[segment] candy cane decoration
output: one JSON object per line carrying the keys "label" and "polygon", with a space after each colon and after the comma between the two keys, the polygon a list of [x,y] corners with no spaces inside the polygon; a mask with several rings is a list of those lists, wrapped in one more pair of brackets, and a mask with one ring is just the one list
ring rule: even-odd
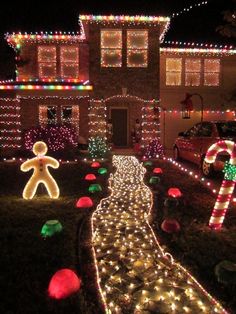
{"label": "candy cane decoration", "polygon": [[219,152],[227,152],[230,156],[229,162],[226,162],[223,171],[225,174],[214,208],[209,222],[210,227],[216,230],[221,229],[224,219],[227,210],[229,205],[232,194],[234,190],[236,179],[236,146],[234,142],[228,140],[224,140],[216,143],[211,146],[208,150],[205,157],[205,161],[209,163],[214,163]]}

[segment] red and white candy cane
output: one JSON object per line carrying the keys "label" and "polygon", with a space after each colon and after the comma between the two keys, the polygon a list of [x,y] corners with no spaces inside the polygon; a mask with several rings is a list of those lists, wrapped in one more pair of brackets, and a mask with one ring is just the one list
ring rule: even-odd
{"label": "red and white candy cane", "polygon": [[[234,190],[235,184],[235,179],[228,179],[226,175],[222,182],[221,186],[214,208],[209,222],[209,226],[214,229],[221,229],[224,219],[227,210],[229,205],[232,194]],[[219,152],[227,152],[230,156],[229,165],[236,165],[236,146],[234,142],[228,140],[224,140],[216,143],[211,146],[208,150],[205,157],[205,161],[209,163],[214,163]]]}

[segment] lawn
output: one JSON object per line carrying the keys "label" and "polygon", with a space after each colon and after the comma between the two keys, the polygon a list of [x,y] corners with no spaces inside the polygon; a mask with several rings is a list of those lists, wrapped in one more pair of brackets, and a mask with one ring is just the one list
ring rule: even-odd
{"label": "lawn", "polygon": [[[214,195],[197,181],[193,179],[169,163],[162,161],[155,161],[152,167],[147,167],[146,182],[148,184],[149,179],[152,175],[152,169],[160,166],[163,170],[160,183],[153,187],[154,195],[154,227],[159,240],[162,246],[164,245],[166,250],[172,254],[174,258],[190,271],[209,293],[220,301],[224,307],[232,313],[236,313],[236,291],[235,286],[229,285],[228,286],[218,282],[214,273],[214,266],[223,260],[228,260],[236,263],[236,207],[231,205],[226,215],[222,231],[218,232],[210,230],[207,226],[217,195]],[[170,187],[177,187],[182,191],[183,195],[182,199],[177,207],[167,209],[164,203],[167,196],[167,192]],[[180,232],[171,234],[166,233],[161,229],[161,225],[164,218],[173,218],[177,219],[181,226]]]}
{"label": "lawn", "polygon": [[[90,229],[90,220],[91,210],[80,210],[75,208],[75,202],[80,196],[89,195],[88,190],[89,183],[84,180],[85,174],[92,173],[97,174],[97,170],[90,167],[89,163],[80,161],[74,164],[61,164],[59,169],[51,171],[57,181],[61,191],[61,197],[57,200],[50,200],[44,193],[44,188],[40,188],[38,195],[34,200],[28,201],[22,199],[21,195],[23,188],[31,173],[22,173],[19,169],[20,163],[0,163],[0,170],[1,183],[0,188],[0,239],[1,243],[0,274],[0,286],[1,292],[0,313],[71,313],[96,314],[100,313],[93,263],[91,254]],[[149,167],[145,178],[147,185],[154,166],[162,168],[161,183],[153,187],[154,196],[153,225],[155,231],[161,244],[178,261],[192,273],[208,292],[220,301],[224,307],[232,313],[236,312],[235,286],[227,286],[217,282],[214,272],[215,265],[222,260],[236,261],[236,209],[233,205],[227,213],[222,232],[213,232],[207,228],[207,223],[215,201],[215,196],[199,183],[180,171],[169,163],[159,160]],[[50,299],[47,294],[48,284],[52,275],[61,268],[70,268],[76,271],[82,278],[82,287],[79,293],[73,295],[68,299],[57,301]],[[63,226],[63,232],[51,238],[42,239],[40,232],[45,221],[50,219],[59,219]],[[176,209],[167,211],[164,202],[168,188],[174,186],[180,188],[183,193],[183,198]],[[160,226],[166,214],[175,218],[181,223],[180,233],[172,234],[163,233]],[[90,195],[95,203],[94,208],[101,198],[108,194],[107,183],[108,174],[104,176],[99,176],[97,181],[102,185],[103,191],[97,194]],[[107,167],[112,170],[111,163],[102,163]]]}
{"label": "lawn", "polygon": [[[0,188],[0,240],[1,246],[0,271],[0,288],[1,294],[0,313],[89,313],[96,312],[92,309],[96,306],[96,299],[89,304],[85,304],[84,291],[84,283],[80,292],[65,300],[55,301],[48,297],[47,290],[51,276],[58,270],[62,268],[71,268],[82,276],[79,246],[80,227],[85,218],[90,218],[91,210],[82,210],[75,208],[75,202],[80,196],[89,195],[88,188],[89,184],[83,179],[86,173],[97,173],[97,169],[92,169],[88,163],[80,162],[76,164],[62,164],[58,170],[52,170],[53,175],[58,183],[61,191],[61,197],[57,200],[52,200],[46,196],[44,188],[40,186],[38,195],[35,199],[28,201],[22,199],[21,195],[25,184],[31,173],[23,173],[19,170],[20,164],[12,163],[0,163],[0,170],[1,183]],[[63,232],[51,238],[43,239],[40,234],[42,226],[48,219],[59,219],[63,226]],[[93,199],[95,204],[107,193],[107,175],[98,177],[97,182],[103,186],[103,191],[96,195],[90,195]]]}

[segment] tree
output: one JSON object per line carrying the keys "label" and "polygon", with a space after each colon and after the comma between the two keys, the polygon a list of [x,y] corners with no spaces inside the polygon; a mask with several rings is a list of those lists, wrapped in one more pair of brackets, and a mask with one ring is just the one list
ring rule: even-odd
{"label": "tree", "polygon": [[[223,18],[226,23],[217,27],[217,31],[222,35],[227,37],[231,37],[236,38],[236,10],[234,9],[232,10],[227,10],[223,12]],[[232,0],[235,4],[236,6],[236,0]]]}

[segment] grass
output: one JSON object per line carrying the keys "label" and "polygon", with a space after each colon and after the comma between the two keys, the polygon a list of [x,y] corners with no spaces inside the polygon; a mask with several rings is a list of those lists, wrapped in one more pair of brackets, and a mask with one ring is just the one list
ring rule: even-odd
{"label": "grass", "polygon": [[[21,196],[23,188],[31,173],[22,173],[19,169],[20,164],[0,163],[0,240],[1,246],[0,269],[0,288],[1,294],[0,313],[38,313],[42,314],[79,313],[87,314],[100,313],[97,297],[97,288],[94,279],[94,270],[92,257],[90,251],[91,246],[90,237],[90,220],[91,211],[83,211],[74,208],[75,200],[81,196],[88,195],[88,184],[83,179],[86,173],[98,173],[83,162],[76,164],[62,164],[58,170],[51,170],[61,189],[61,197],[57,200],[52,200],[44,196],[44,189],[40,188],[36,199],[29,201],[23,200]],[[231,207],[227,213],[222,231],[214,232],[208,229],[207,225],[215,200],[215,196],[199,183],[170,164],[162,161],[156,161],[155,166],[162,168],[164,172],[161,178],[161,183],[154,187],[154,220],[153,225],[161,245],[165,247],[168,252],[194,275],[200,283],[232,313],[236,313],[236,295],[235,287],[223,285],[217,282],[214,272],[215,265],[222,260],[236,261],[236,207]],[[82,290],[67,299],[59,301],[54,301],[47,296],[47,289],[50,278],[60,268],[72,268],[82,277]],[[59,219],[63,226],[63,232],[51,238],[45,240],[41,238],[40,231],[45,221],[51,219]],[[174,186],[180,188],[184,196],[178,207],[172,210],[167,210],[164,205],[167,189]],[[162,231],[160,226],[166,215],[177,218],[181,225],[181,231],[176,234],[167,234]],[[98,177],[97,183],[104,187],[103,192],[92,196],[96,205],[107,193],[107,175]],[[153,167],[150,167],[146,175],[147,183]],[[78,230],[82,230],[82,236],[79,244],[78,237]],[[79,228],[83,222],[83,229]]]}
{"label": "grass", "polygon": [[[71,268],[81,275],[78,247],[78,228],[84,217],[90,216],[91,212],[76,209],[74,205],[77,198],[84,195],[90,195],[87,191],[89,184],[82,179],[87,172],[98,173],[86,164],[81,162],[77,164],[62,164],[58,170],[51,171],[59,185],[61,192],[61,197],[56,201],[42,195],[46,192],[43,187],[39,187],[39,196],[29,201],[23,200],[21,196],[24,186],[30,176],[30,173],[22,173],[19,169],[19,164],[0,163],[0,170],[1,183],[0,188],[0,241],[1,245],[0,272],[0,288],[1,294],[0,313],[88,313],[92,313],[90,307],[85,303],[84,294],[84,283],[80,292],[65,300],[55,301],[48,297],[47,290],[51,276],[58,270],[62,268]],[[51,238],[43,240],[40,233],[43,224],[50,219],[59,219],[63,226],[63,232]],[[105,188],[103,192],[92,196],[96,205],[107,192],[105,181],[108,175],[98,177],[97,181]]]}
{"label": "grass", "polygon": [[[156,161],[153,167],[149,167],[146,177],[146,182],[148,182],[152,170],[154,166],[163,168],[163,174],[159,185],[154,186],[155,197],[154,206],[154,226],[161,245],[166,247],[166,251],[168,251],[184,266],[188,269],[203,286],[210,293],[222,303],[222,305],[232,313],[236,313],[236,291],[235,286],[229,286],[219,283],[214,273],[214,267],[223,260],[228,260],[236,263],[236,207],[231,205],[226,215],[222,231],[216,232],[209,229],[207,225],[216,199],[216,195],[214,195],[198,182],[192,179],[186,174],[182,172],[170,164],[163,161]],[[182,191],[184,196],[176,208],[168,209],[164,206],[164,201],[167,196],[167,192],[170,187],[177,187]],[[181,225],[181,232],[174,234],[168,234],[162,231],[160,227],[163,220],[168,217],[177,219]]]}

